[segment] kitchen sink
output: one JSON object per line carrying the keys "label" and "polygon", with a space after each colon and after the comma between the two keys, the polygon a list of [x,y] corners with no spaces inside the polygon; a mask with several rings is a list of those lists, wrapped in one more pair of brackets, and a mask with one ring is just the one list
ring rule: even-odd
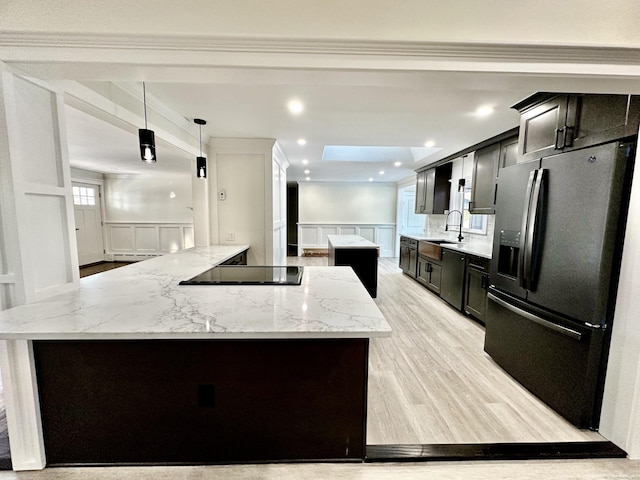
{"label": "kitchen sink", "polygon": [[423,240],[419,241],[418,246],[418,254],[429,258],[437,260],[441,260],[442,256],[442,249],[441,244],[446,243],[451,243],[450,240],[435,239],[437,240]]}

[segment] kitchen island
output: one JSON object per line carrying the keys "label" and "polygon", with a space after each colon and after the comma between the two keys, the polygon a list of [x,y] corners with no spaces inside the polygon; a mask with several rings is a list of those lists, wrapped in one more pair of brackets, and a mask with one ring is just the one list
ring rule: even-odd
{"label": "kitchen island", "polygon": [[390,327],[351,268],[305,267],[300,286],[261,285],[181,286],[177,284],[244,251],[248,246],[213,246],[186,250],[82,279],[78,290],[0,312],[0,336],[4,341],[1,360],[13,465],[16,470],[40,469],[55,464],[207,463],[321,459],[357,461],[363,459],[366,434],[366,393],[369,338],[390,335]]}
{"label": "kitchen island", "polygon": [[358,235],[328,235],[328,264],[331,266],[351,266],[373,299],[377,297],[378,262],[380,254],[380,246]]}

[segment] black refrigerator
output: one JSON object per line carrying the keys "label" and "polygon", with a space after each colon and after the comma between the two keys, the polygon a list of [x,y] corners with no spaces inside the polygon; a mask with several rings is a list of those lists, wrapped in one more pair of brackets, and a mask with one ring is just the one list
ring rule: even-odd
{"label": "black refrigerator", "polygon": [[613,315],[635,148],[634,139],[614,142],[546,157],[536,161],[516,164],[499,171],[496,204],[494,243],[487,307],[485,350],[498,364],[525,387],[576,426],[583,428],[598,429],[611,327]]}

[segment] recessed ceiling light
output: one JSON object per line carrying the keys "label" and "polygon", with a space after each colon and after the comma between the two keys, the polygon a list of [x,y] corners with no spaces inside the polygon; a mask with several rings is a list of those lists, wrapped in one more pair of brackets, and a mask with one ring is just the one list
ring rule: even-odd
{"label": "recessed ceiling light", "polygon": [[299,114],[304,110],[304,106],[302,102],[301,101],[297,99],[292,99],[294,100],[289,101],[287,105],[287,107],[290,112],[291,113],[295,115]]}
{"label": "recessed ceiling light", "polygon": [[310,170],[306,169],[304,172],[305,174],[309,174],[310,172]]}
{"label": "recessed ceiling light", "polygon": [[384,175],[385,172],[382,170],[380,171],[379,172],[380,175]]}
{"label": "recessed ceiling light", "polygon": [[370,182],[372,182],[374,180],[371,176],[368,180]]}
{"label": "recessed ceiling light", "polygon": [[434,147],[435,145],[435,141],[431,140],[428,141],[424,143],[425,147],[430,148]]}
{"label": "recessed ceiling light", "polygon": [[398,167],[402,165],[402,162],[398,161],[397,160],[394,164],[395,167]]}
{"label": "recessed ceiling light", "polygon": [[302,146],[306,144],[306,140],[302,138],[301,138],[299,139],[298,139],[297,143]]}
{"label": "recessed ceiling light", "polygon": [[478,108],[477,108],[475,114],[479,117],[485,117],[491,115],[494,111],[493,107],[489,106],[482,106]]}
{"label": "recessed ceiling light", "polygon": [[306,159],[303,159],[302,161],[303,165],[304,163],[305,165],[309,163],[310,162]]}
{"label": "recessed ceiling light", "polygon": [[306,181],[310,181],[310,177],[307,176],[305,179]]}

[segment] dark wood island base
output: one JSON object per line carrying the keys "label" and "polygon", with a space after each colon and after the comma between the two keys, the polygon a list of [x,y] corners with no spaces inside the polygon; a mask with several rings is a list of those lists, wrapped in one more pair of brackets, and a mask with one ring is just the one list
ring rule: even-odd
{"label": "dark wood island base", "polygon": [[106,464],[193,464],[247,462],[321,460],[361,461],[365,458],[368,339],[336,339],[270,340],[211,340],[33,341],[47,465]]}

